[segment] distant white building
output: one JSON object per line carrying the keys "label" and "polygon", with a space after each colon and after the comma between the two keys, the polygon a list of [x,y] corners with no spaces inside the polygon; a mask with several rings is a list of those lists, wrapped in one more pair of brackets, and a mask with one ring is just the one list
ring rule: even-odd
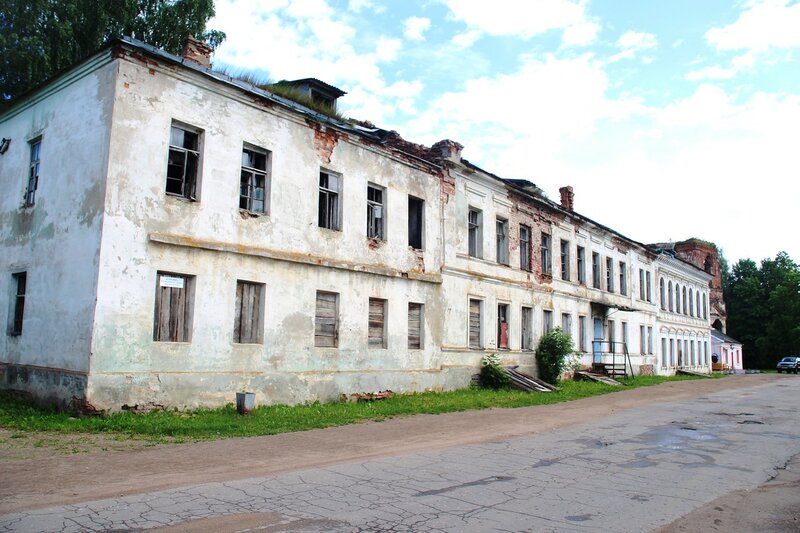
{"label": "distant white building", "polygon": [[743,356],[742,343],[734,339],[715,329],[711,329],[711,342],[713,369],[722,371],[729,370],[743,370]]}
{"label": "distant white building", "polygon": [[[150,401],[183,407],[227,403],[237,390],[255,390],[261,403],[330,400],[347,393],[391,389],[398,392],[465,387],[485,353],[499,352],[505,362],[535,372],[534,347],[543,332],[559,325],[572,334],[587,367],[628,351],[633,372],[672,372],[679,365],[708,370],[708,318],[690,314],[659,309],[657,282],[674,282],[700,298],[707,275],[574,212],[571,188],[562,189],[561,204],[545,199],[530,182],[502,179],[461,159],[459,144],[447,140],[426,148],[368,124],[346,121],[210,70],[196,49],[179,58],[131,39],[119,40],[22,98],[0,116],[0,136],[9,141],[0,157],[0,182],[8,192],[0,201],[0,269],[8,332],[0,341],[0,383],[66,402],[74,394],[106,409]],[[342,92],[317,80],[304,79],[302,89],[331,105]],[[668,353],[657,341],[692,342]]]}

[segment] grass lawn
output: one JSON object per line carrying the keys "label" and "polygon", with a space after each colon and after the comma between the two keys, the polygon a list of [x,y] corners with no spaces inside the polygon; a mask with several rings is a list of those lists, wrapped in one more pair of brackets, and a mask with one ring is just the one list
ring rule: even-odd
{"label": "grass lawn", "polygon": [[528,393],[512,390],[495,391],[473,388],[447,392],[434,392],[398,395],[388,399],[373,402],[312,404],[294,406],[278,405],[257,407],[250,416],[239,416],[233,405],[215,409],[200,409],[188,412],[166,411],[135,414],[125,412],[113,413],[98,417],[75,418],[66,413],[36,407],[6,391],[0,391],[0,427],[20,431],[46,431],[72,433],[104,433],[125,434],[132,437],[174,441],[215,439],[233,437],[266,435],[343,425],[369,420],[377,421],[393,417],[426,413],[431,414],[490,408],[507,408],[550,404],[610,393],[635,387],[654,385],[662,382],[704,379],[691,376],[676,376],[672,377],[646,376],[624,381],[624,387],[614,387],[595,382],[565,381],[560,384],[561,390],[553,393]]}

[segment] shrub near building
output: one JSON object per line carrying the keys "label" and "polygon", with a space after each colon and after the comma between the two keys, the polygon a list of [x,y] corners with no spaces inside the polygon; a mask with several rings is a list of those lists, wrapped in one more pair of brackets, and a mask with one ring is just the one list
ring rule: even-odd
{"label": "shrub near building", "polygon": [[565,333],[559,328],[555,328],[550,332],[545,334],[540,338],[538,346],[536,350],[536,357],[541,379],[549,383],[557,383],[564,371],[569,365],[569,356],[573,353],[574,347],[571,335]]}

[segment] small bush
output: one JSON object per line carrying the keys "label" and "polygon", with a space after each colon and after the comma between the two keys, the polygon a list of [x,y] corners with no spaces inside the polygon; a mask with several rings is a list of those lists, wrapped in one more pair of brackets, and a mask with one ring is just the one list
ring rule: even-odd
{"label": "small bush", "polygon": [[545,381],[549,383],[554,384],[558,382],[562,373],[567,367],[569,357],[573,352],[573,342],[572,338],[569,334],[565,333],[559,328],[555,329],[541,337],[536,352],[536,356],[540,377]]}
{"label": "small bush", "polygon": [[487,355],[482,358],[480,377],[481,386],[497,390],[507,388],[510,384],[510,379],[503,369],[500,364],[500,359],[496,353]]}

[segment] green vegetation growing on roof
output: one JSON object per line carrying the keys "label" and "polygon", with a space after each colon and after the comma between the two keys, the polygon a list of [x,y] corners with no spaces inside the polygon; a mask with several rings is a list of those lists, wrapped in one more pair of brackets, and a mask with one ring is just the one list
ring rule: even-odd
{"label": "green vegetation growing on roof", "polygon": [[260,89],[295,102],[319,113],[344,122],[350,121],[335,109],[323,103],[314,100],[308,95],[302,92],[288,82],[284,80],[276,82],[267,77],[263,77],[251,72],[231,70],[227,68],[214,69],[214,71],[228,76],[234,79],[248,83]]}

